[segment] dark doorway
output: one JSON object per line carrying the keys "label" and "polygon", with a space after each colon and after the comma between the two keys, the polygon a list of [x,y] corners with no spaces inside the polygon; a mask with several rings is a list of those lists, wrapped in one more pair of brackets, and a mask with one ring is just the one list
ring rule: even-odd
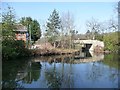
{"label": "dark doorway", "polygon": [[83,48],[82,47],[82,51],[89,51],[89,50],[92,45],[93,44],[85,44]]}

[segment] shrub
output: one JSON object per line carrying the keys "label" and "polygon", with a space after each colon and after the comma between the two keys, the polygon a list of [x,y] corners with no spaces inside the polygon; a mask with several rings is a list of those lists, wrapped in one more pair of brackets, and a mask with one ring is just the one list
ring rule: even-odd
{"label": "shrub", "polygon": [[6,60],[19,57],[29,56],[31,54],[30,51],[30,49],[29,51],[26,47],[25,49],[25,45],[24,41],[20,40],[19,41],[13,40],[3,40],[2,43],[2,58]]}

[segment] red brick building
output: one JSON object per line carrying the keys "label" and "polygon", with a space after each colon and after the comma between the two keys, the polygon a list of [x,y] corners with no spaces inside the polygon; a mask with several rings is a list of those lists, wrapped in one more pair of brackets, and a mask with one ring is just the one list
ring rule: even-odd
{"label": "red brick building", "polygon": [[22,40],[26,42],[27,38],[27,34],[28,32],[26,27],[20,24],[18,25],[16,25],[16,31],[15,29],[16,34],[15,34],[16,36],[16,40]]}

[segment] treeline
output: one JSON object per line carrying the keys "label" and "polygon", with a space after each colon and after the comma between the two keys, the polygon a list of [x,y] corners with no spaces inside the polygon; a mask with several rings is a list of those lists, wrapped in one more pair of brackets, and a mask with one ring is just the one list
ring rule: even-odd
{"label": "treeline", "polygon": [[[33,41],[32,43],[34,44],[41,36],[41,29],[40,25],[37,20],[35,20],[30,17],[21,17],[20,20],[17,20],[16,17],[14,10],[12,7],[8,6],[8,8],[2,11],[2,21],[0,24],[1,24],[2,36],[2,49],[3,53],[2,54],[3,58],[7,59],[20,56],[28,56],[30,55],[30,51],[28,49],[31,45],[31,41]],[[59,48],[70,49],[75,47],[74,43],[73,43],[75,39],[81,39],[80,37],[76,37],[78,36],[78,30],[75,29],[75,26],[76,27],[74,23],[75,21],[74,17],[69,11],[65,13],[64,13],[60,16],[58,11],[55,8],[44,25],[44,38],[45,42],[47,42],[51,43],[54,47],[55,48]],[[93,39],[104,41],[105,45],[105,50],[116,51],[118,50],[120,44],[118,38],[118,27],[117,20],[112,18],[113,19],[108,20],[108,22],[99,22],[99,20],[92,18],[92,19],[87,21],[86,24],[86,28],[85,39]],[[21,24],[27,27],[28,34],[29,34],[27,42],[19,41],[14,40],[16,39],[14,30],[16,30],[16,26],[17,24]],[[24,47],[27,43],[28,47]]]}
{"label": "treeline", "polygon": [[[4,60],[13,59],[17,57],[24,57],[29,56],[31,55],[31,51],[28,48],[31,42],[30,42],[31,40],[35,42],[35,41],[41,37],[41,31],[40,26],[37,20],[35,20],[30,17],[23,17],[19,20],[16,19],[16,17],[14,9],[12,7],[8,6],[8,7],[3,9],[2,12],[2,22],[0,23],[2,34],[2,59]],[[28,38],[28,42],[25,42],[21,40],[14,40],[16,39],[15,32],[17,29],[17,25],[20,25],[18,24],[22,25],[21,24],[23,25],[27,27],[28,34],[29,34]],[[28,47],[26,47],[26,44],[28,44]]]}
{"label": "treeline", "polygon": [[50,42],[54,47],[55,48],[59,48],[57,47],[62,48],[69,49],[73,48],[74,44],[73,46],[73,42],[74,38],[73,38],[78,32],[76,29],[75,31],[74,18],[73,16],[69,11],[65,13],[61,16],[59,16],[59,13],[55,8],[52,13],[49,17],[46,24],[44,25],[45,27],[45,31],[44,36],[46,40],[46,41]]}
{"label": "treeline", "polygon": [[107,21],[108,22],[102,21],[104,22],[100,22],[96,19],[93,19],[89,21],[88,21],[86,25],[88,30],[85,35],[86,35],[86,38],[89,39],[94,39],[98,40],[103,41],[105,45],[104,49],[107,50],[115,52],[118,51],[120,43],[119,40],[119,36],[120,32],[118,30],[118,24],[116,18],[113,18]]}
{"label": "treeline", "polygon": [[58,12],[55,8],[52,13],[48,19],[46,24],[45,25],[45,29],[46,31],[44,35],[45,39],[49,42],[55,47],[68,48],[74,48],[75,46],[73,42],[73,40],[78,39],[86,39],[99,40],[104,42],[105,46],[105,48],[103,49],[113,51],[118,51],[119,45],[120,44],[118,38],[119,34],[118,30],[118,26],[117,19],[115,18],[110,18],[109,20],[105,21],[100,21],[97,19],[93,18],[87,21],[86,22],[86,31],[88,31],[84,34],[78,34],[78,31],[74,28],[76,27],[74,23],[74,18],[72,14],[70,12],[64,13],[63,13],[60,17]]}
{"label": "treeline", "polygon": [[[95,40],[100,40],[100,41],[103,41],[105,46],[104,48],[104,50],[107,50],[112,52],[116,52],[119,51],[120,42],[119,42],[119,35],[120,35],[120,32],[119,31],[115,31],[115,32],[102,33],[102,34],[98,33],[95,34]],[[80,37],[82,36],[82,39],[92,39],[93,38],[93,36],[92,37],[90,33],[89,34],[88,33],[87,34],[83,34]],[[79,37],[79,35],[75,37]],[[89,36],[90,35],[90,36]]]}

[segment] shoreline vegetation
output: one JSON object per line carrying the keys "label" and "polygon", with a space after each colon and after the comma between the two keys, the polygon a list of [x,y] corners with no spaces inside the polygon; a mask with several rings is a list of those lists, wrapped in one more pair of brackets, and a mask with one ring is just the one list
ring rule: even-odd
{"label": "shoreline vegetation", "polygon": [[[73,27],[74,25],[74,18],[72,18],[71,14],[66,12],[65,15],[66,16],[59,16],[59,14],[57,10],[55,8],[49,17],[46,23],[44,23],[45,25],[43,29],[44,29],[44,33],[42,38],[42,30],[40,26],[41,26],[38,22],[38,21],[33,19],[30,17],[21,17],[19,21],[16,18],[16,13],[15,15],[14,10],[12,7],[8,6],[4,11],[3,9],[2,18],[2,22],[0,23],[0,27],[2,31],[2,43],[0,44],[2,47],[2,59],[4,60],[8,60],[12,59],[28,57],[40,55],[41,56],[59,55],[68,54],[73,54],[80,51],[80,45],[78,45],[78,49],[74,48],[75,47],[74,40],[89,40],[87,39],[103,41],[105,47],[100,49],[101,48],[96,47],[96,49],[92,52],[101,53],[105,53],[119,52],[119,47],[120,43],[119,40],[119,36],[120,32],[118,30],[118,25],[114,19],[110,19],[107,23],[102,22],[98,22],[97,19],[95,19],[93,18],[86,23],[89,28],[85,34],[81,34]],[[31,49],[28,48],[35,44],[38,43],[38,45],[42,44],[44,45],[39,47],[41,48]],[[27,28],[24,30],[28,31],[26,33],[20,32],[24,29],[19,28],[19,25],[25,26]],[[19,30],[19,32],[14,32],[18,30]],[[25,38],[22,37],[25,36]],[[16,38],[19,37],[19,39]],[[64,20],[67,19],[66,21]],[[39,41],[40,38],[40,43]],[[45,44],[48,43],[47,45]],[[104,25],[105,23],[105,27]]]}
{"label": "shoreline vegetation", "polygon": [[[80,49],[71,49],[57,48],[42,48],[30,49],[23,47],[25,46],[19,46],[19,44],[17,48],[15,48],[17,45],[14,47],[12,46],[14,45],[8,45],[7,48],[9,46],[9,48],[5,49],[7,47],[3,46],[2,50],[4,50],[2,54],[2,59],[6,60],[18,58],[29,57],[44,56],[60,55],[70,55],[72,54],[77,55],[75,54],[80,53]],[[92,52],[100,54],[104,54],[117,53],[118,51],[103,50],[105,49],[101,50],[98,49],[93,51]],[[14,52],[11,51],[15,50],[14,51]],[[15,42],[16,44],[16,41]]]}
{"label": "shoreline vegetation", "polygon": [[74,54],[80,51],[76,49],[59,49],[61,48],[57,49],[59,48],[55,48],[53,49],[38,49],[32,50],[32,56],[46,56],[57,55],[61,55],[70,54]]}
{"label": "shoreline vegetation", "polygon": [[[80,50],[76,49],[59,49],[61,48],[57,49],[59,48],[55,48],[53,49],[36,49],[32,50],[32,54],[30,55],[35,56],[47,56],[58,55],[62,55],[75,54],[80,52]],[[102,54],[100,53],[105,54],[115,53],[116,52],[117,54],[117,51],[113,51],[106,50],[102,51],[92,51],[95,53]]]}

